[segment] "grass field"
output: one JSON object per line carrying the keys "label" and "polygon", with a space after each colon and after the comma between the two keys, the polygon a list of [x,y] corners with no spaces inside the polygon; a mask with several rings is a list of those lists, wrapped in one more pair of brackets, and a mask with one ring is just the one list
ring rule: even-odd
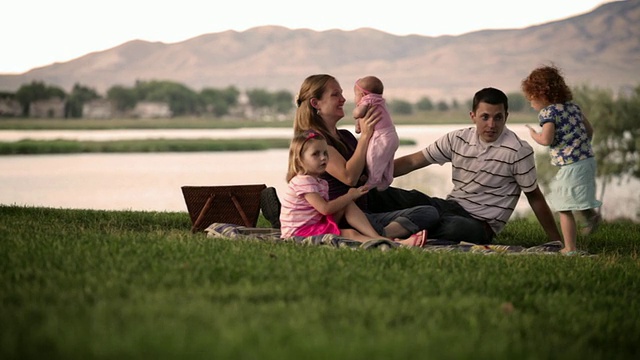
{"label": "grass field", "polygon": [[[487,255],[464,253],[433,253],[412,249],[398,249],[388,252],[303,246],[291,243],[207,238],[203,233],[191,234],[188,213],[171,213],[77,210],[0,206],[0,358],[5,359],[184,359],[636,359],[640,351],[640,260],[640,224],[625,222],[605,223],[593,237],[578,239],[578,247],[595,256],[567,257],[559,255]],[[533,247],[546,241],[538,224],[528,219],[512,220],[495,242]]]}

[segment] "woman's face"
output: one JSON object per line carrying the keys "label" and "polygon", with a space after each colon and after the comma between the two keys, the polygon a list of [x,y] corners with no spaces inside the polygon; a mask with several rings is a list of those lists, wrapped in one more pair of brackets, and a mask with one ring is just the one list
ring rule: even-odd
{"label": "woman's face", "polygon": [[346,100],[343,95],[343,91],[339,84],[336,80],[329,80],[326,85],[325,90],[320,99],[317,99],[316,107],[319,111],[321,117],[327,122],[331,122],[338,123],[336,122],[345,116],[343,107]]}

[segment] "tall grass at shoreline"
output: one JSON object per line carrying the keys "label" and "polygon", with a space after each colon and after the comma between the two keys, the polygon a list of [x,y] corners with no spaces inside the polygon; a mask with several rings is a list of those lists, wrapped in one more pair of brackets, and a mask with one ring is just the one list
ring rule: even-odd
{"label": "tall grass at shoreline", "polygon": [[[292,128],[294,115],[291,113],[290,120],[280,121],[268,121],[256,119],[223,119],[207,117],[181,117],[162,119],[141,119],[125,118],[103,119],[49,119],[27,118],[0,118],[0,130],[82,130],[129,129],[216,129],[264,127],[275,128]],[[398,125],[436,125],[459,124],[470,124],[468,110],[458,110],[456,111],[430,111],[418,112],[408,115],[394,115],[394,123]],[[537,124],[537,114],[530,112],[511,112],[509,116],[509,123],[526,123]],[[339,123],[346,126],[354,124],[354,120],[347,116]]]}
{"label": "tall grass at shoreline", "polygon": [[59,140],[22,140],[15,142],[0,142],[0,155],[31,154],[91,153],[154,152],[185,152],[208,151],[236,151],[265,150],[275,148],[289,148],[290,139],[165,139],[137,139],[135,140],[93,141]]}
{"label": "tall grass at shoreline", "polygon": [[[578,239],[578,247],[596,256],[568,257],[557,255],[486,255],[463,253],[430,253],[411,248],[384,252],[303,246],[291,243],[207,238],[201,233],[191,235],[188,213],[78,210],[0,206],[0,357],[4,359],[170,358],[351,359],[429,358],[563,359],[567,358],[632,359],[638,355],[640,299],[639,224],[628,222],[605,223],[593,237]],[[531,246],[547,241],[534,219],[511,220],[496,241],[501,244]]]}
{"label": "tall grass at shoreline", "polygon": [[[208,139],[147,139],[100,141],[52,140],[22,140],[14,142],[0,142],[0,155],[23,155],[46,154],[91,153],[135,153],[158,152],[202,152],[225,151],[249,151],[273,149],[288,149],[291,139],[277,139],[273,138],[257,139]],[[400,145],[414,145],[416,141],[404,139],[400,139]]]}

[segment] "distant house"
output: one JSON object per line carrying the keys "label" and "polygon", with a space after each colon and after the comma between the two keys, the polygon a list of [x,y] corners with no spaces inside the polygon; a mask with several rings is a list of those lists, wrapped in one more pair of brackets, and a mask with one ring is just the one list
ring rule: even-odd
{"label": "distant house", "polygon": [[139,118],[169,118],[173,115],[168,104],[163,102],[140,101],[136,105],[132,111],[132,116]]}
{"label": "distant house", "polygon": [[66,101],[57,97],[44,100],[39,100],[31,102],[29,106],[29,116],[37,118],[65,118],[65,113]]}
{"label": "distant house", "polygon": [[21,105],[17,100],[10,98],[0,98],[0,117],[17,117],[22,115],[22,109]]}
{"label": "distant house", "polygon": [[113,117],[115,113],[115,107],[111,101],[107,99],[95,99],[84,103],[82,111],[82,117],[92,119],[108,119]]}

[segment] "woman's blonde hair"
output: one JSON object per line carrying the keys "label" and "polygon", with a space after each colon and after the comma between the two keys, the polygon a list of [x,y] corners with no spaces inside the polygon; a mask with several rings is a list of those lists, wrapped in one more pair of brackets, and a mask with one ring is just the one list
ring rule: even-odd
{"label": "woman's blonde hair", "polygon": [[289,154],[288,169],[286,177],[286,181],[289,182],[294,177],[299,174],[308,174],[302,162],[302,155],[304,152],[306,145],[309,141],[326,141],[324,137],[319,133],[311,130],[307,130],[295,134],[291,142],[289,150]]}
{"label": "woman's blonde hair", "polygon": [[326,74],[316,74],[307,77],[303,82],[296,98],[296,102],[297,108],[294,121],[294,135],[304,131],[312,130],[322,135],[328,144],[336,148],[341,152],[346,150],[344,144],[336,137],[332,133],[322,118],[318,113],[317,109],[311,105],[311,99],[321,99],[325,92],[328,82],[333,81],[337,81],[333,76]]}

